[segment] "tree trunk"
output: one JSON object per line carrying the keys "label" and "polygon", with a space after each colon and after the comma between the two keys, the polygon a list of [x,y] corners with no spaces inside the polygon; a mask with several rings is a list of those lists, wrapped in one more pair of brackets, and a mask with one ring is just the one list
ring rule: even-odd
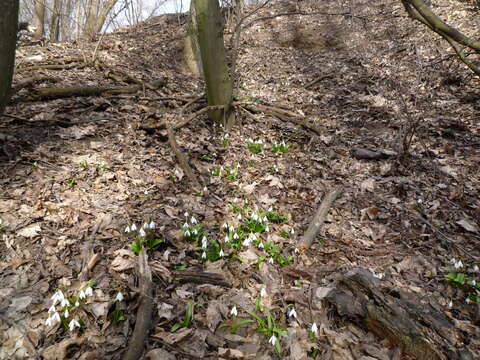
{"label": "tree trunk", "polygon": [[44,33],[45,17],[45,0],[36,0],[35,3],[33,19],[32,24],[35,28],[33,35],[33,38],[38,40],[43,38]]}
{"label": "tree trunk", "polygon": [[0,115],[2,114],[8,101],[9,101],[11,89],[11,83],[13,74],[15,55],[15,50],[17,37],[18,17],[19,4],[18,0],[9,0],[0,2],[0,85]]}
{"label": "tree trunk", "polygon": [[203,77],[203,68],[200,50],[198,41],[196,15],[195,8],[192,4],[190,7],[189,19],[187,31],[187,36],[184,41],[183,55],[183,59],[186,66],[190,72],[199,77]]}
{"label": "tree trunk", "polygon": [[63,0],[54,0],[54,4],[53,9],[51,16],[50,27],[50,41],[54,42],[58,42],[59,41],[60,29],[60,15],[62,11],[63,4]]}
{"label": "tree trunk", "polygon": [[206,89],[208,105],[213,106],[223,105],[225,107],[220,110],[209,110],[209,117],[216,122],[224,125],[228,131],[234,124],[235,118],[231,108],[232,96],[232,84],[229,74],[225,52],[223,33],[223,22],[218,0],[193,0],[192,4],[195,10],[197,23],[197,33],[203,67],[203,71],[206,84]]}
{"label": "tree trunk", "polygon": [[92,38],[99,32],[101,31],[105,23],[107,17],[109,13],[116,4],[118,0],[108,0],[101,8],[100,4],[100,0],[92,0],[89,8],[86,22],[84,30],[84,34]]}

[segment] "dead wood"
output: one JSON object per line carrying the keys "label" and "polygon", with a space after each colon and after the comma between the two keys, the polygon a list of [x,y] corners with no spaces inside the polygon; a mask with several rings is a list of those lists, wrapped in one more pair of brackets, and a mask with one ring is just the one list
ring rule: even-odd
{"label": "dead wood", "polygon": [[37,65],[20,68],[16,69],[15,71],[16,73],[20,73],[33,70],[38,70],[42,69],[49,70],[66,70],[74,68],[79,68],[79,69],[84,67],[87,65],[80,63],[70,63],[68,64],[51,64]]}
{"label": "dead wood", "polygon": [[[145,88],[141,85],[131,85],[129,86],[121,86],[117,87],[107,86],[83,87],[59,88],[39,88],[33,89],[31,94],[14,100],[13,102],[23,102],[47,100],[62,98],[86,96],[98,96],[104,94],[112,94],[110,95],[136,93],[136,92]],[[166,85],[166,79],[161,79],[148,83],[156,89]]]}
{"label": "dead wood", "polygon": [[[297,114],[292,111],[273,106],[268,106],[259,104],[245,103],[237,103],[250,111],[257,113],[261,112],[278,118],[283,121],[288,122],[292,122],[303,127],[312,131],[318,135],[321,135],[321,129],[317,126],[306,121],[304,117]],[[235,103],[232,105],[236,105]]]}
{"label": "dead wood", "polygon": [[175,280],[181,283],[209,284],[221,286],[230,288],[233,286],[229,282],[225,281],[224,277],[221,275],[216,273],[204,272],[182,271],[174,271]]}
{"label": "dead wood", "polygon": [[379,279],[374,277],[367,269],[354,269],[344,275],[335,289],[331,290],[324,299],[335,308],[338,315],[347,319],[382,338],[388,339],[392,345],[398,346],[407,354],[419,360],[460,360],[472,358],[467,350],[458,351],[452,341],[456,341],[458,346],[462,341],[450,320],[431,305],[423,303],[415,296],[411,294],[397,294],[394,298],[392,289],[382,288]]}
{"label": "dead wood", "polygon": [[337,74],[333,72],[331,73],[327,73],[329,74],[322,75],[316,78],[307,84],[305,86],[306,90],[307,89],[320,82],[324,80],[325,79],[332,77]]}
{"label": "dead wood", "polygon": [[301,241],[301,245],[306,248],[310,248],[313,242],[317,236],[325,220],[329,210],[332,204],[338,197],[342,195],[344,189],[336,189],[327,194],[324,198],[321,204],[309,226],[303,237]]}
{"label": "dead wood", "polygon": [[186,156],[180,149],[176,141],[175,134],[173,128],[169,127],[167,128],[169,143],[180,165],[189,179],[192,183],[196,191],[201,191],[202,187],[201,185],[195,176],[192,169],[189,164]]}
{"label": "dead wood", "polygon": [[136,360],[141,357],[146,339],[150,328],[153,310],[153,301],[152,278],[151,271],[148,264],[148,259],[146,249],[142,248],[138,257],[138,267],[139,289],[140,304],[137,311],[135,327],[127,350],[121,359],[126,360]]}

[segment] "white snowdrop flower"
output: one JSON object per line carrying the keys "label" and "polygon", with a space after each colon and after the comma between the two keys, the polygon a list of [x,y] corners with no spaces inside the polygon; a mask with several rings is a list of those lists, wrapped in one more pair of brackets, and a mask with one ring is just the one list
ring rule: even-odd
{"label": "white snowdrop flower", "polygon": [[80,325],[78,321],[74,319],[70,321],[69,326],[69,330],[72,331],[76,328],[74,327],[80,327]]}
{"label": "white snowdrop flower", "polygon": [[275,345],[277,341],[277,337],[274,335],[272,335],[269,340],[269,343],[274,346],[275,346]]}
{"label": "white snowdrop flower", "polygon": [[190,221],[192,224],[196,224],[199,222],[197,220],[193,215],[190,220]]}
{"label": "white snowdrop flower", "polygon": [[187,229],[185,232],[185,236],[189,237],[191,234],[189,230]]}
{"label": "white snowdrop flower", "polygon": [[227,244],[229,241],[229,237],[230,236],[226,235],[224,240]]}
{"label": "white snowdrop flower", "polygon": [[267,222],[268,220],[266,216],[264,216],[262,220],[264,221],[262,222]]}
{"label": "white snowdrop flower", "polygon": [[449,260],[449,263],[454,264],[455,264],[457,260],[454,258],[453,258]]}
{"label": "white snowdrop flower", "polygon": [[207,240],[206,236],[203,236],[202,239],[202,243],[207,243]]}
{"label": "white snowdrop flower", "polygon": [[460,260],[454,264],[454,268],[457,269],[462,268],[463,266],[463,264],[461,260]]}
{"label": "white snowdrop flower", "polygon": [[142,229],[148,229],[149,226],[147,222],[146,222],[142,225]]}
{"label": "white snowdrop flower", "polygon": [[318,332],[318,328],[316,323],[314,322],[311,327],[311,332],[315,334],[316,336]]}
{"label": "white snowdrop flower", "polygon": [[272,210],[274,209],[270,206],[267,210],[270,212],[274,211]]}
{"label": "white snowdrop flower", "polygon": [[193,234],[196,235],[198,234],[198,229],[194,228],[192,231]]}
{"label": "white snowdrop flower", "polygon": [[186,222],[181,226],[184,228],[188,228],[189,226],[187,222]]}
{"label": "white snowdrop flower", "polygon": [[239,237],[237,233],[234,233],[233,237],[236,241]]}
{"label": "white snowdrop flower", "polygon": [[453,306],[453,302],[451,299],[448,304],[448,308],[452,308]]}
{"label": "white snowdrop flower", "polygon": [[145,237],[146,235],[146,233],[142,227],[139,232],[139,236],[141,237]]}
{"label": "white snowdrop flower", "polygon": [[220,168],[221,173],[222,172],[224,171],[224,167],[222,165]]}
{"label": "white snowdrop flower", "polygon": [[148,190],[145,190],[144,193],[146,195],[150,194],[149,193]]}
{"label": "white snowdrop flower", "polygon": [[58,312],[56,312],[52,315],[52,319],[53,323],[58,322],[62,321],[61,320],[60,316]]}
{"label": "white snowdrop flower", "polygon": [[269,226],[267,225],[265,229],[266,232],[269,232],[270,230]]}
{"label": "white snowdrop flower", "polygon": [[258,221],[258,217],[256,213],[253,213],[251,217],[253,219],[251,220]]}
{"label": "white snowdrop flower", "polygon": [[53,305],[54,305],[59,302],[63,300],[64,298],[63,292],[61,290],[57,290],[51,298],[53,301]]}
{"label": "white snowdrop flower", "polygon": [[264,249],[264,245],[263,242],[261,242],[258,244],[258,248],[263,249]]}
{"label": "white snowdrop flower", "polygon": [[203,191],[203,192],[207,192],[208,190],[207,186],[204,186]]}
{"label": "white snowdrop flower", "polygon": [[137,227],[135,223],[133,223],[130,227],[131,231],[137,231],[138,228]]}
{"label": "white snowdrop flower", "polygon": [[202,241],[202,249],[207,249],[208,245],[207,241]]}
{"label": "white snowdrop flower", "polygon": [[118,292],[116,296],[115,300],[119,302],[123,301],[124,297],[122,293],[120,292]]}
{"label": "white snowdrop flower", "polygon": [[475,279],[474,278],[471,282],[471,284],[472,286],[476,286],[477,283]]}
{"label": "white snowdrop flower", "polygon": [[201,257],[203,258],[201,259],[206,259],[207,257],[207,255],[205,251],[203,252]]}
{"label": "white snowdrop flower", "polygon": [[74,307],[79,307],[80,305],[80,304],[77,300],[74,305],[76,306]]}
{"label": "white snowdrop flower", "polygon": [[479,272],[480,270],[478,265],[476,265],[473,267],[473,271],[475,272]]}
{"label": "white snowdrop flower", "polygon": [[232,232],[236,231],[235,230],[235,228],[234,227],[230,225],[229,227],[229,231]]}
{"label": "white snowdrop flower", "polygon": [[53,319],[54,321],[53,317],[48,317],[45,322],[45,325],[48,326],[52,326],[53,324]]}
{"label": "white snowdrop flower", "polygon": [[240,214],[238,214],[237,219],[240,220],[242,219],[242,215]]}
{"label": "white snowdrop flower", "polygon": [[291,231],[292,236],[295,232],[293,228],[292,227]]}
{"label": "white snowdrop flower", "polygon": [[289,309],[288,314],[289,317],[297,318],[297,314],[295,308],[291,307],[293,308]]}
{"label": "white snowdrop flower", "polygon": [[221,249],[219,253],[220,258],[221,257],[224,257],[225,255],[223,249]]}
{"label": "white snowdrop flower", "polygon": [[238,170],[241,166],[240,163],[237,163],[237,166],[236,166]]}
{"label": "white snowdrop flower", "polygon": [[242,243],[243,246],[248,247],[250,245],[251,241],[249,238],[246,238]]}
{"label": "white snowdrop flower", "polygon": [[66,318],[70,317],[69,316],[69,313],[68,308],[66,311],[65,309],[64,316]]}
{"label": "white snowdrop flower", "polygon": [[223,229],[228,229],[228,225],[225,221],[222,226]]}
{"label": "white snowdrop flower", "polygon": [[84,290],[80,290],[78,297],[81,299],[85,299],[86,298],[86,294],[85,294]]}
{"label": "white snowdrop flower", "polygon": [[57,312],[56,311],[56,309],[54,305],[53,305],[49,308],[48,312],[49,314]]}
{"label": "white snowdrop flower", "polygon": [[465,300],[466,303],[469,304],[470,304],[471,301],[470,298],[467,297]]}
{"label": "white snowdrop flower", "polygon": [[184,215],[187,219],[189,217],[189,213],[187,212],[185,212]]}
{"label": "white snowdrop flower", "polygon": [[231,315],[233,316],[237,316],[238,314],[238,312],[236,306],[233,306],[233,307],[230,312]]}
{"label": "white snowdrop flower", "polygon": [[149,224],[149,228],[153,230],[154,229],[156,228],[156,225],[154,221],[151,221]]}
{"label": "white snowdrop flower", "polygon": [[129,233],[131,230],[129,225],[127,225],[127,227],[125,229],[125,233]]}
{"label": "white snowdrop flower", "polygon": [[301,251],[299,249],[295,247],[294,249],[294,253],[297,254]]}
{"label": "white snowdrop flower", "polygon": [[271,256],[268,260],[269,265],[270,264],[273,264],[274,262],[273,256],[272,258]]}
{"label": "white snowdrop flower", "polygon": [[265,297],[267,294],[266,288],[264,287],[262,287],[260,291],[260,295],[261,297]]}
{"label": "white snowdrop flower", "polygon": [[91,296],[93,295],[93,291],[92,287],[88,286],[85,290],[85,295],[87,296]]}
{"label": "white snowdrop flower", "polygon": [[70,304],[69,300],[65,298],[62,301],[61,299],[60,305],[63,307],[69,306]]}
{"label": "white snowdrop flower", "polygon": [[251,233],[250,236],[249,235],[251,241],[253,241],[257,240],[257,236],[255,234]]}
{"label": "white snowdrop flower", "polygon": [[263,144],[263,142],[260,138],[257,142],[259,144]]}

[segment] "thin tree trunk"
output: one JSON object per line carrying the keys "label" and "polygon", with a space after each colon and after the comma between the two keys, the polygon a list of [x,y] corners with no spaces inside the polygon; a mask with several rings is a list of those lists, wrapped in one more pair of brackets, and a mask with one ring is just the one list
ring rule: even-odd
{"label": "thin tree trunk", "polygon": [[44,33],[45,17],[45,0],[36,0],[35,3],[33,19],[32,24],[35,28],[33,35],[33,38],[38,40],[43,38]]}
{"label": "thin tree trunk", "polygon": [[15,55],[15,51],[17,35],[18,19],[18,14],[19,4],[18,0],[10,0],[0,2],[0,85],[0,115],[2,114],[10,98],[11,84],[13,74]]}
{"label": "thin tree trunk", "polygon": [[54,42],[58,42],[59,41],[60,29],[60,15],[62,11],[63,4],[63,0],[54,0],[54,4],[53,9],[51,16],[50,27],[50,41]]}
{"label": "thin tree trunk", "polygon": [[224,125],[227,130],[234,126],[235,118],[231,107],[232,97],[232,84],[229,73],[226,59],[223,35],[223,23],[220,8],[217,0],[193,0],[192,4],[195,8],[197,24],[197,33],[203,67],[203,71],[206,84],[206,89],[208,104],[210,106],[216,106],[221,105],[225,108],[218,110],[209,110],[209,117],[216,122]]}
{"label": "thin tree trunk", "polygon": [[183,55],[183,59],[186,66],[194,75],[199,77],[203,77],[203,68],[197,33],[197,27],[195,7],[191,3],[189,15],[189,19],[187,31],[187,36],[184,41]]}

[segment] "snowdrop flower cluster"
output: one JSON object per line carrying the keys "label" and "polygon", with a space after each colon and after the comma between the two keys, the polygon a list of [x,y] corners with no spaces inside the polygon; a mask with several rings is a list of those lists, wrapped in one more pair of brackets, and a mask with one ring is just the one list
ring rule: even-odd
{"label": "snowdrop flower cluster", "polygon": [[152,221],[148,222],[146,222],[142,225],[139,227],[134,223],[133,223],[129,225],[125,228],[125,233],[138,232],[138,236],[142,237],[146,237],[147,233],[145,232],[149,230],[153,230],[156,228],[156,224]]}
{"label": "snowdrop flower cluster", "polygon": [[257,236],[253,233],[250,233],[247,238],[246,237],[242,244],[242,245],[246,247],[250,246],[252,242],[257,240]]}
{"label": "snowdrop flower cluster", "polygon": [[461,260],[458,260],[458,261],[454,258],[453,257],[450,261],[451,264],[453,264],[453,266],[455,269],[459,269],[463,267],[464,266]]}
{"label": "snowdrop flower cluster", "polygon": [[68,321],[72,311],[80,306],[80,301],[84,301],[88,297],[93,296],[93,288],[88,284],[85,288],[80,290],[77,295],[72,296],[69,300],[60,289],[56,291],[51,298],[53,302],[52,306],[48,309],[48,317],[45,322],[45,326],[52,326],[63,321],[68,327],[69,331],[73,331],[76,327],[80,328],[81,326],[77,319],[73,319]]}
{"label": "snowdrop flower cluster", "polygon": [[189,240],[191,241],[195,241],[199,235],[200,233],[200,228],[198,224],[198,220],[192,214],[192,216],[187,212],[185,212],[184,215],[186,219],[184,224],[182,226],[183,235]]}

